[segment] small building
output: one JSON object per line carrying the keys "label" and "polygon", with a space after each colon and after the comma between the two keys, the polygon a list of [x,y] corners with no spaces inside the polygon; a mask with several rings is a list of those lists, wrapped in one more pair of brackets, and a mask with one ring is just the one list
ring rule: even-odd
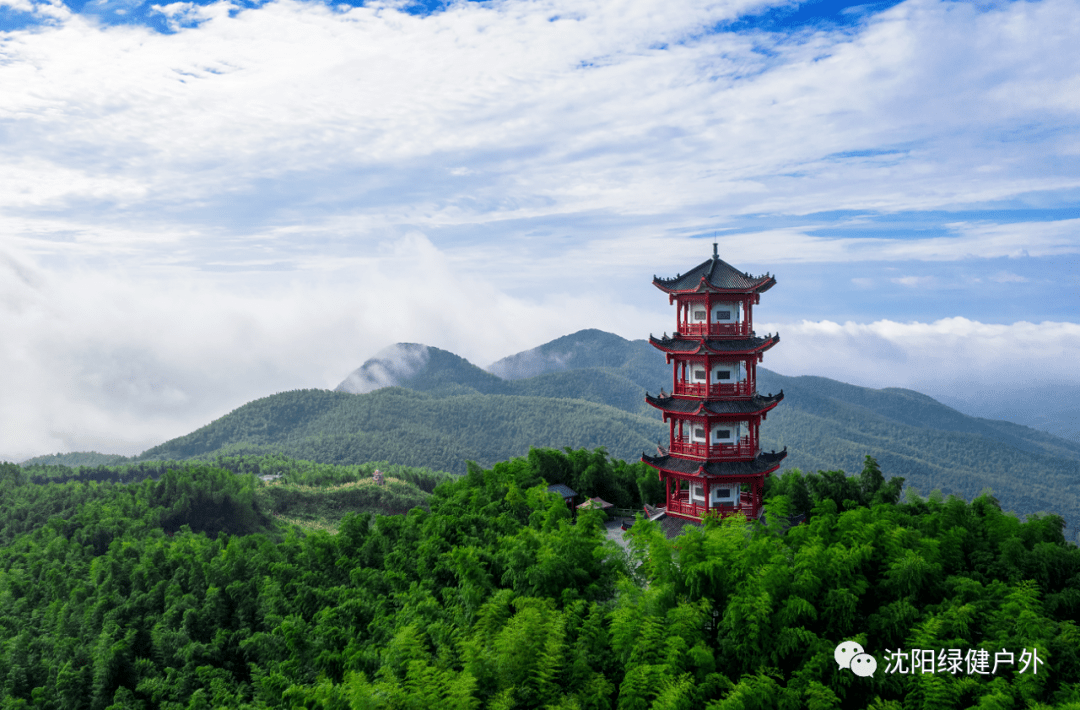
{"label": "small building", "polygon": [[577,494],[577,493],[567,486],[563,484],[554,484],[548,486],[546,490],[549,493],[555,493],[561,496],[564,500],[569,508],[573,511],[573,501]]}
{"label": "small building", "polygon": [[592,497],[576,507],[580,510],[585,510],[594,509],[607,511],[615,507],[613,504],[609,503],[598,497]]}
{"label": "small building", "polygon": [[655,469],[665,485],[666,515],[693,521],[711,514],[728,515],[740,512],[755,519],[761,512],[763,479],[778,469],[787,452],[763,452],[760,447],[760,425],[783,398],[783,393],[762,395],[756,390],[756,368],[764,353],[779,342],[779,335],[756,336],[752,324],[753,306],[760,304],[760,295],[777,283],[772,275],[754,276],[737,270],[719,258],[715,243],[712,258],[683,274],[667,279],[654,277],[653,284],[669,295],[669,303],[676,304],[676,329],[672,337],[650,338],[650,343],[665,354],[666,362],[673,366],[672,391],[655,396],[646,395],[646,403],[660,410],[669,428],[669,448],[658,447],[657,456],[642,455],[642,461]]}
{"label": "small building", "polygon": [[376,485],[385,485],[384,474],[380,470],[376,469],[373,474],[373,480]]}

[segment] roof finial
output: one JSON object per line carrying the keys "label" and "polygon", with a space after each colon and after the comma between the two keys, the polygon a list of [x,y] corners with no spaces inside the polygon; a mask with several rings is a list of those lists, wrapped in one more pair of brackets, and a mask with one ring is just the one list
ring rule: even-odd
{"label": "roof finial", "polygon": [[713,260],[718,259],[718,247],[717,242],[714,241],[713,246]]}

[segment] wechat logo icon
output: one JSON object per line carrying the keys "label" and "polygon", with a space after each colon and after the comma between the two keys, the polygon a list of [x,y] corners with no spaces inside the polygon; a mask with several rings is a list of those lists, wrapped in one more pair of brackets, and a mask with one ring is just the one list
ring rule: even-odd
{"label": "wechat logo icon", "polygon": [[851,641],[846,641],[839,644],[834,651],[834,658],[841,669],[848,669],[857,675],[863,677],[871,677],[877,669],[877,663],[874,657],[866,653],[859,643]]}

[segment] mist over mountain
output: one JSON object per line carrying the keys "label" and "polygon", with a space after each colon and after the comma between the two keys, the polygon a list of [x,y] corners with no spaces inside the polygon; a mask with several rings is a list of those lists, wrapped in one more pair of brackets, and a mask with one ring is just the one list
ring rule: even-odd
{"label": "mist over mountain", "polygon": [[486,370],[506,380],[517,380],[535,377],[540,375],[578,369],[597,368],[607,368],[616,370],[621,374],[644,387],[657,386],[657,374],[666,371],[670,374],[669,367],[663,364],[663,357],[645,340],[629,341],[617,335],[596,329],[587,329],[557,339],[532,349],[499,360],[489,365]]}
{"label": "mist over mountain", "polygon": [[1044,384],[1037,381],[1025,384],[1023,391],[1017,391],[1014,384],[1013,389],[994,389],[976,394],[961,394],[966,388],[955,393],[939,396],[940,401],[962,412],[979,417],[1004,420],[1031,427],[1073,441],[1080,442],[1080,386],[1063,383]]}
{"label": "mist over mountain", "polygon": [[[341,464],[383,461],[461,473],[470,459],[484,466],[528,453],[531,447],[605,448],[615,457],[634,462],[669,434],[658,413],[645,403],[645,393],[671,387],[671,368],[646,340],[631,341],[599,330],[584,330],[493,363],[485,370],[452,353],[422,344],[406,343],[388,347],[353,371],[335,390],[305,390],[280,393],[254,401],[195,431],[147,450],[136,459],[213,459],[221,455],[277,453],[317,462]],[[968,416],[924,394],[901,388],[872,389],[814,376],[787,377],[763,368],[758,370],[758,388],[761,393],[785,392],[785,401],[762,423],[762,445],[765,450],[788,448],[784,469],[859,471],[866,455],[875,456],[888,476],[904,476],[908,486],[926,492],[936,488],[971,500],[989,486],[1007,509],[1023,514],[1045,511],[1062,514],[1074,529],[1080,528],[1080,443],[1010,422]]]}

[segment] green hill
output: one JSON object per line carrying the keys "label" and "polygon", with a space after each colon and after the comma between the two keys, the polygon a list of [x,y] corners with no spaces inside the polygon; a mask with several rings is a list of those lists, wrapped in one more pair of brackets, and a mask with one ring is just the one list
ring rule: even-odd
{"label": "green hill", "polygon": [[664,364],[664,359],[646,340],[628,341],[617,335],[594,329],[587,329],[557,339],[531,350],[504,358],[488,366],[488,371],[508,380],[521,380],[545,374],[594,368],[608,369],[643,388],[656,388],[657,376],[671,378],[670,368]]}
{"label": "green hill", "polygon": [[106,465],[122,463],[129,459],[120,455],[106,454],[95,452],[69,452],[38,456],[22,462],[22,466],[50,465],[74,467]]}
{"label": "green hill", "polygon": [[[211,459],[221,455],[279,453],[306,460],[340,464],[377,460],[463,473],[468,459],[488,466],[506,458],[527,454],[530,447],[585,448],[606,447],[615,457],[634,460],[644,448],[654,447],[663,427],[658,420],[582,399],[511,395],[457,394],[436,394],[399,388],[385,388],[362,396],[314,389],[288,392],[256,400],[186,436],[166,442],[143,453],[138,459]],[[463,385],[454,391],[469,391]]]}
{"label": "green hill", "polygon": [[[327,463],[350,464],[377,459],[462,473],[468,459],[484,465],[526,454],[530,447],[606,448],[614,457],[632,461],[667,436],[658,414],[644,403],[644,393],[670,386],[670,367],[646,341],[630,341],[602,331],[586,330],[497,362],[489,368],[517,379],[503,379],[445,351],[420,345],[394,346],[358,369],[367,383],[388,382],[396,385],[361,394],[315,390],[287,392],[257,400],[196,431],[146,451],[138,459],[210,459],[222,454],[280,454]],[[905,477],[909,486],[924,491],[939,489],[970,499],[990,487],[1008,510],[1023,514],[1047,511],[1061,514],[1068,522],[1070,539],[1080,525],[1080,444],[1015,424],[967,416],[920,393],[898,388],[873,390],[819,377],[787,377],[761,368],[758,389],[763,392],[785,391],[785,399],[761,427],[765,449],[789,449],[785,469],[857,471],[868,454],[877,458],[888,475]]]}

